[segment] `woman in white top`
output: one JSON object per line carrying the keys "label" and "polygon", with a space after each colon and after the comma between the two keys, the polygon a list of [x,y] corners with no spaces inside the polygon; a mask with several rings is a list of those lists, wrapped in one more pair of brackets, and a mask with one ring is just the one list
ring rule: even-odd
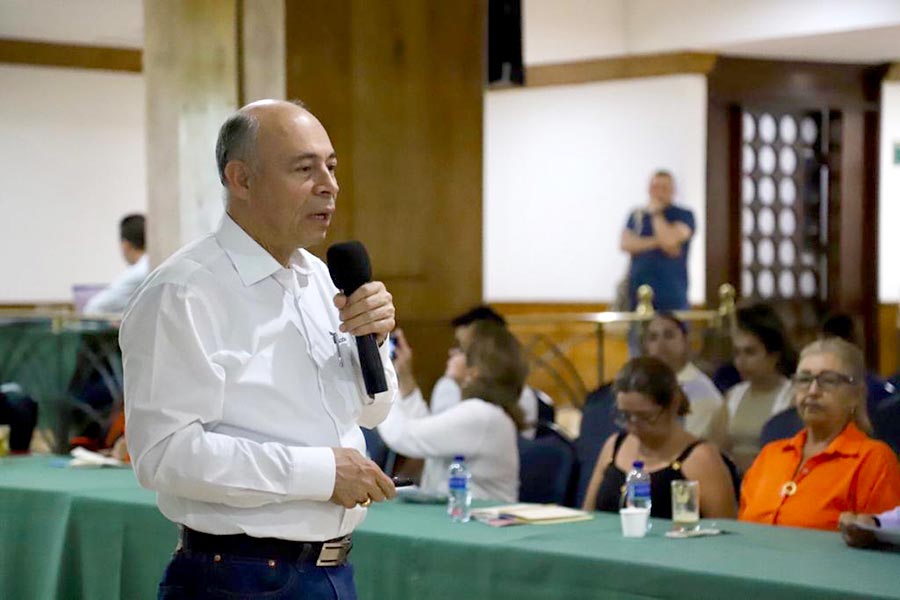
{"label": "woman in white top", "polygon": [[729,416],[726,449],[740,471],[744,472],[750,466],[761,449],[760,436],[763,426],[769,418],[790,406],[792,397],[790,380],[784,374],[793,370],[795,354],[787,338],[783,323],[771,307],[762,303],[737,310],[737,330],[733,336],[734,364],[744,380],[727,391],[725,401]]}
{"label": "woman in white top", "polygon": [[710,378],[690,361],[690,345],[686,325],[670,312],[659,312],[647,325],[642,338],[643,348],[646,355],[660,359],[676,373],[678,382],[689,403],[689,412],[683,417],[685,430],[697,437],[712,442],[722,448],[727,438],[727,412],[724,407],[723,397]]}
{"label": "woman in white top", "polygon": [[[396,402],[389,415],[377,428],[387,445],[400,454],[425,460],[420,488],[427,493],[447,494],[448,467],[456,455],[463,455],[472,474],[471,487],[473,497],[511,502],[518,500],[519,468],[517,440],[518,432],[523,426],[523,417],[518,401],[528,370],[527,362],[516,338],[504,326],[491,322],[475,322],[466,349],[450,351],[447,373],[461,385],[464,401],[437,414],[431,413],[414,381],[400,381],[401,400]],[[412,351],[401,334],[397,339],[395,364],[412,361]]]}

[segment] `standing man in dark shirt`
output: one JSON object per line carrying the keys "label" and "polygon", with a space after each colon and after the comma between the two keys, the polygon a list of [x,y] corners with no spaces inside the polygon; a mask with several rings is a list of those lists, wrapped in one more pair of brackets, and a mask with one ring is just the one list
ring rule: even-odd
{"label": "standing man in dark shirt", "polygon": [[629,271],[629,299],[632,310],[636,305],[636,289],[646,283],[652,287],[654,294],[653,304],[657,311],[685,310],[689,308],[688,298],[687,257],[695,226],[694,216],[690,210],[673,205],[674,181],[670,171],[660,170],[653,174],[649,187],[649,204],[631,212],[621,238],[621,249],[631,255],[631,263]]}

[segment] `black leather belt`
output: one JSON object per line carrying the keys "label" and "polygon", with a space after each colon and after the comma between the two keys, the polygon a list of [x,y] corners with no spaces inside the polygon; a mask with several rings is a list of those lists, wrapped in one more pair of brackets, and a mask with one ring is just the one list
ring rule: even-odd
{"label": "black leather belt", "polygon": [[181,546],[184,551],[217,555],[228,554],[273,559],[287,560],[293,562],[315,562],[316,566],[323,567],[340,566],[346,563],[352,544],[350,535],[324,542],[310,542],[292,541],[273,538],[255,538],[245,534],[219,535],[204,533],[183,526],[181,537]]}

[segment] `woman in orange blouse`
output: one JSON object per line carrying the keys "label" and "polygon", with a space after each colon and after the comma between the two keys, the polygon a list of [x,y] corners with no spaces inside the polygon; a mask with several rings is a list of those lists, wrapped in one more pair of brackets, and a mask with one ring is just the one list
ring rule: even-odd
{"label": "woman in orange blouse", "polygon": [[835,338],[813,342],[802,351],[797,371],[793,378],[795,406],[806,427],[792,439],[775,441],[765,446],[746,474],[742,485],[739,520],[770,524],[836,530],[840,513],[846,511],[869,514],[882,512],[900,504],[900,466],[890,447],[867,436],[870,426],[866,411],[865,365],[860,349],[848,342]]}

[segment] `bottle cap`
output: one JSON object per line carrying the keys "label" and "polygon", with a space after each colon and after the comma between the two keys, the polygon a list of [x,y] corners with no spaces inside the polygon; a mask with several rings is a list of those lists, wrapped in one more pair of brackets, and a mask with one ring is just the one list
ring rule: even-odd
{"label": "bottle cap", "polygon": [[463,462],[465,459],[463,455],[458,455],[454,456],[454,462]]}
{"label": "bottle cap", "polygon": [[642,470],[644,466],[644,462],[639,460],[635,460],[633,463],[633,467],[638,470]]}

